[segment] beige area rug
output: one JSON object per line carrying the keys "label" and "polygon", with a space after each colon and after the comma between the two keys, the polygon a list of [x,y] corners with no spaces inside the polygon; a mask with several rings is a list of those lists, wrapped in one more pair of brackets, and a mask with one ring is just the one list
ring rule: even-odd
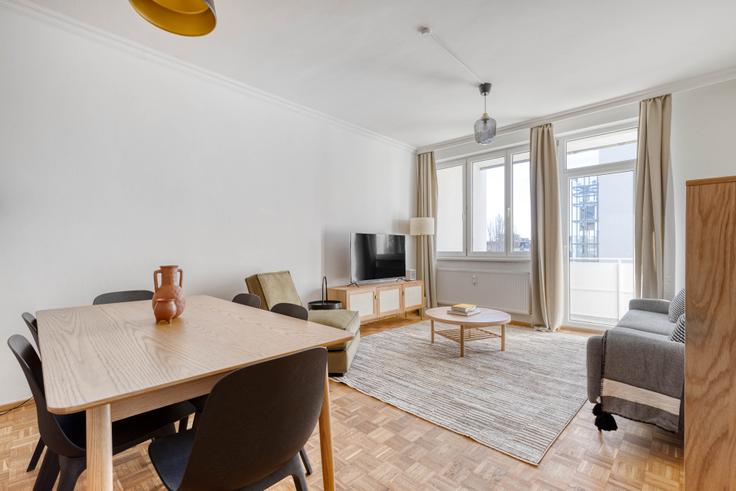
{"label": "beige area rug", "polygon": [[364,337],[348,374],[335,380],[426,420],[473,439],[482,444],[533,465],[538,465],[548,450],[586,401],[586,337],[569,334],[540,332],[529,329],[511,327],[507,329],[506,351],[501,353],[499,339],[487,339],[466,343],[466,356],[459,358],[459,345],[438,335],[431,345],[429,321]]}

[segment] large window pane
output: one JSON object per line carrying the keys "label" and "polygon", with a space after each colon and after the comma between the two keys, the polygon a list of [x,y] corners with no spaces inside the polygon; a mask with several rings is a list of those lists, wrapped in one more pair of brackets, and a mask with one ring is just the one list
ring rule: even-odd
{"label": "large window pane", "polygon": [[569,320],[614,325],[626,311],[628,302],[633,296],[634,171],[629,171],[611,174],[595,174],[569,178]]}
{"label": "large window pane", "polygon": [[488,252],[505,253],[505,157],[499,157],[473,163],[473,207],[472,246],[473,252]]}
{"label": "large window pane", "polygon": [[513,154],[512,159],[513,166],[512,199],[513,232],[512,247],[512,252],[529,252],[531,244],[531,213],[530,190],[530,171],[529,152]]}
{"label": "large window pane", "polygon": [[566,163],[567,169],[572,169],[590,166],[635,160],[637,151],[637,128],[577,139],[568,141],[566,147],[567,156]]}
{"label": "large window pane", "polygon": [[464,242],[463,237],[464,233],[463,210],[464,206],[463,165],[458,165],[437,170],[438,192],[438,211],[436,235],[438,252],[460,253],[464,252]]}

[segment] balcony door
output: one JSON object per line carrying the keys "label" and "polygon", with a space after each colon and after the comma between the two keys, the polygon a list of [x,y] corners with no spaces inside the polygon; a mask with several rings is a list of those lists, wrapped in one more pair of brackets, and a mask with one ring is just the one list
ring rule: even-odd
{"label": "balcony door", "polygon": [[613,326],[627,310],[628,302],[633,296],[634,285],[633,264],[634,236],[634,168],[636,156],[636,128],[627,128],[621,130],[578,137],[561,139],[562,161],[564,166],[562,191],[564,204],[566,237],[566,324],[602,328]]}

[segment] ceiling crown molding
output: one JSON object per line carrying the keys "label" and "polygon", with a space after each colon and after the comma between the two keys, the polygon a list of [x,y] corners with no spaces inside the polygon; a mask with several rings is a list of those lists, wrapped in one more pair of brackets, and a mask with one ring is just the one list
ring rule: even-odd
{"label": "ceiling crown molding", "polygon": [[[732,80],[736,79],[736,65],[725,69],[660,85],[647,89],[583,106],[504,126],[498,128],[497,135],[502,135],[525,129],[531,128],[545,123],[556,122],[637,102],[652,97],[661,95],[687,91]],[[468,144],[476,143],[472,134],[460,137],[417,148],[418,153],[443,150]]]}
{"label": "ceiling crown molding", "polygon": [[109,32],[60,13],[40,6],[28,0],[0,0],[0,5],[15,12],[64,30],[68,32],[125,52],[134,56],[225,87],[245,95],[278,105],[298,113],[389,145],[404,151],[415,153],[416,147],[361,126],[262,90],[221,74],[184,61]]}

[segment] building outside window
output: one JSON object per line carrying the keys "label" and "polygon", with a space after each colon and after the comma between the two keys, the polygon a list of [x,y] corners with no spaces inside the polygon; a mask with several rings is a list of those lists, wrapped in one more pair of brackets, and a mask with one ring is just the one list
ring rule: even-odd
{"label": "building outside window", "polygon": [[598,227],[598,176],[585,176],[571,179],[570,188],[570,210],[571,218],[570,223],[571,227],[569,237],[569,253],[572,258],[597,258],[599,242]]}

